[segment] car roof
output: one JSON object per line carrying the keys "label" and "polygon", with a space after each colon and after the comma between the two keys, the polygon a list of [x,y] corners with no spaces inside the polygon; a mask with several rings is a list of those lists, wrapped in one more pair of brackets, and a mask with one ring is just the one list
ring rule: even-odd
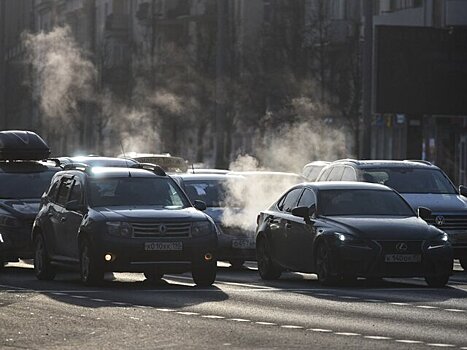
{"label": "car roof", "polygon": [[167,176],[161,176],[156,174],[152,171],[144,169],[136,168],[110,167],[94,167],[85,170],[79,169],[72,169],[63,171],[62,173],[67,173],[71,172],[75,173],[77,172],[86,173],[88,177],[97,178],[125,177],[144,177],[149,178],[153,177],[160,178],[170,178]]}
{"label": "car roof", "polygon": [[220,169],[202,168],[193,168],[195,169],[189,168],[187,171],[187,173],[192,174],[226,174],[230,172],[230,170]]}
{"label": "car roof", "polygon": [[173,177],[177,177],[182,179],[183,180],[204,180],[208,181],[211,180],[215,180],[224,181],[230,179],[245,179],[242,176],[233,174],[193,174],[187,173],[185,174],[179,174],[173,175]]}
{"label": "car roof", "polygon": [[86,164],[92,166],[99,166],[120,167],[125,167],[129,165],[136,164],[137,162],[131,159],[125,159],[113,157],[91,156],[76,156],[74,157],[61,157],[57,158],[60,162],[65,164],[74,163],[79,163]]}
{"label": "car roof", "polygon": [[335,165],[341,163],[350,163],[360,168],[379,168],[377,167],[386,168],[425,168],[438,169],[438,167],[426,161],[420,160],[361,160],[346,159],[338,160],[329,165]]}
{"label": "car roof", "polygon": [[324,166],[329,164],[332,162],[326,161],[312,161],[314,162],[307,163],[304,167],[304,168],[312,166]]}
{"label": "car roof", "polygon": [[367,190],[376,190],[393,191],[392,189],[386,186],[379,184],[363,182],[349,181],[331,181],[327,182],[317,182],[305,183],[297,186],[297,187],[302,186],[308,187],[317,190],[348,190],[352,189]]}

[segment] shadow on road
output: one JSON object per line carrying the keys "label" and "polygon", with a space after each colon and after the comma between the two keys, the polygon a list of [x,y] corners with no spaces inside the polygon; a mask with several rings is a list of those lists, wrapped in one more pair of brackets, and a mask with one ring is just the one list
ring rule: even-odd
{"label": "shadow on road", "polygon": [[135,274],[135,279],[117,279],[111,274],[106,274],[106,279],[97,287],[87,287],[82,285],[79,279],[79,274],[70,272],[58,273],[55,281],[40,281],[36,279],[32,269],[16,267],[7,267],[0,274],[0,289],[10,293],[25,293],[42,294],[57,301],[73,305],[93,308],[106,307],[153,307],[177,309],[209,302],[220,302],[228,299],[228,295],[215,286],[205,287],[199,287],[192,285],[192,281],[187,278],[187,285],[171,283],[163,279],[156,283],[144,279],[141,274]]}

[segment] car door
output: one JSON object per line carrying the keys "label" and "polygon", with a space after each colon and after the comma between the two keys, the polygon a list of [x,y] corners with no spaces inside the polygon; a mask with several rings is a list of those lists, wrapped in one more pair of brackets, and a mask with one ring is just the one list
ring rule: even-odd
{"label": "car door", "polygon": [[[289,238],[293,241],[294,248],[297,252],[295,265],[296,264],[298,270],[306,272],[310,272],[312,268],[313,264],[312,248],[316,233],[316,228],[314,224],[314,219],[307,222],[301,217],[295,217],[298,219],[293,223],[293,228],[289,234]],[[302,194],[298,202],[297,207],[316,208],[316,194],[310,189],[305,189]]]}
{"label": "car door", "polygon": [[65,251],[65,256],[74,260],[79,261],[78,233],[83,217],[83,212],[82,208],[84,207],[84,196],[83,185],[79,178],[75,177],[72,184],[70,195],[67,202],[77,202],[80,208],[76,210],[68,210],[66,209],[63,215],[63,228]]}
{"label": "car door", "polygon": [[67,255],[67,244],[65,231],[66,229],[66,211],[65,207],[67,202],[70,195],[71,190],[73,182],[73,178],[70,176],[64,176],[61,181],[58,191],[56,202],[54,203],[49,215],[53,233],[54,249],[54,255],[60,259],[64,259]]}
{"label": "car door", "polygon": [[292,245],[293,241],[288,238],[293,228],[296,217],[291,214],[292,209],[296,206],[303,189],[300,187],[292,189],[288,192],[280,203],[278,208],[279,210],[275,216],[269,222],[272,239],[272,244],[273,254],[281,266],[293,269],[295,260],[296,248]]}

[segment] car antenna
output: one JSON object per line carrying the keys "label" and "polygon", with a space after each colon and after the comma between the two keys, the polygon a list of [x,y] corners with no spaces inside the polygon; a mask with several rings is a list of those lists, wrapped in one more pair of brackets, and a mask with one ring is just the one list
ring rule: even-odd
{"label": "car antenna", "polygon": [[195,174],[195,170],[193,162],[192,165],[192,173]]}
{"label": "car antenna", "polygon": [[[123,156],[125,160],[125,162],[127,166],[128,169],[129,167],[128,160],[125,153],[122,141],[120,138],[120,144],[122,151]],[[128,174],[131,179],[131,174],[130,170],[128,170]]]}

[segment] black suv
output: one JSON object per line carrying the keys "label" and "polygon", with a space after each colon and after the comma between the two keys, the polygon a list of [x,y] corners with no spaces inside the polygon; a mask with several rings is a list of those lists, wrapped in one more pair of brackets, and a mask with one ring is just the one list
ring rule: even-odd
{"label": "black suv", "polygon": [[102,280],[105,272],[143,272],[149,280],[158,280],[166,273],[183,273],[191,270],[194,281],[197,285],[212,285],[216,276],[216,258],[217,234],[215,225],[209,216],[197,209],[205,210],[206,205],[197,201],[194,208],[184,193],[175,182],[158,166],[139,164],[132,168],[94,167],[82,165],[56,174],[43,200],[43,204],[33,226],[32,236],[35,246],[35,272],[38,279],[47,280],[54,279],[57,266],[68,268],[79,266],[82,283],[95,284]]}
{"label": "black suv", "polygon": [[61,170],[57,162],[44,160],[49,156],[50,150],[41,137],[31,131],[1,131],[0,136],[0,270],[8,262],[16,261],[20,258],[29,259],[33,257],[33,249],[30,238],[33,221],[39,210],[41,196],[48,187],[51,179],[56,172]]}
{"label": "black suv", "polygon": [[425,221],[445,231],[448,235],[454,251],[454,257],[459,259],[462,267],[467,271],[467,188],[460,185],[458,191],[446,174],[440,168],[426,161],[421,161],[357,160],[346,159],[333,162],[321,171],[317,181],[363,181],[383,184],[398,191],[402,196],[415,210],[419,207],[429,208],[432,212],[432,217]]}

